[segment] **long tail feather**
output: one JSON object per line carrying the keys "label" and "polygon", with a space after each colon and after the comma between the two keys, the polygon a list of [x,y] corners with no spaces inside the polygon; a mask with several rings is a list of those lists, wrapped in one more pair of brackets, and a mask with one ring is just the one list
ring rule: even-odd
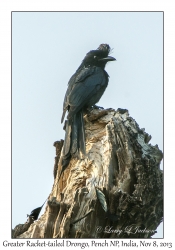
{"label": "long tail feather", "polygon": [[81,151],[81,157],[82,155],[83,159],[86,154],[85,138],[85,133],[84,124],[83,113],[81,110],[80,115],[80,126],[78,131],[79,131],[78,137],[79,145],[79,154]]}
{"label": "long tail feather", "polygon": [[62,159],[61,168],[59,176],[59,180],[61,176],[61,175],[68,165],[72,155],[79,158],[80,159],[84,158],[86,153],[85,142],[85,132],[84,127],[83,112],[82,110],[75,114],[72,121],[68,120],[65,125],[65,138],[62,151]]}
{"label": "long tail feather", "polygon": [[72,126],[73,125],[69,122],[71,121],[66,121],[65,124],[65,137],[63,147],[62,155],[66,158],[68,157],[70,153],[71,143]]}

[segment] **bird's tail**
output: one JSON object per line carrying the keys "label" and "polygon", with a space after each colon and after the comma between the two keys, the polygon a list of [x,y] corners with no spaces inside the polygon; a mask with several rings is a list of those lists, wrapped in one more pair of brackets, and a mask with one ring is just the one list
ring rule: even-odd
{"label": "bird's tail", "polygon": [[71,128],[72,129],[71,134],[71,144],[70,151],[71,155],[74,155],[78,157],[79,159],[84,158],[86,150],[85,149],[85,135],[84,126],[83,113],[84,112],[80,111],[76,114],[75,113],[73,120]]}
{"label": "bird's tail", "polygon": [[75,114],[72,120],[67,120],[65,124],[65,137],[62,152],[62,168],[60,172],[59,178],[68,165],[71,158],[71,156],[78,157],[76,158],[82,159],[84,158],[86,153],[85,142],[85,132],[84,128],[83,111],[81,110]]}

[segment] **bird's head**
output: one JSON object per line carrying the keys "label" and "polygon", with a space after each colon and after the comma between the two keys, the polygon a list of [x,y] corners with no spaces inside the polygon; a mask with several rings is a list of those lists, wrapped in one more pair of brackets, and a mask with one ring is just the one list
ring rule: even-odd
{"label": "bird's head", "polygon": [[96,66],[104,68],[106,64],[108,61],[112,61],[117,60],[113,57],[109,56],[109,54],[111,51],[111,49],[109,45],[107,44],[100,44],[100,45],[96,50],[92,50],[86,54],[86,55],[83,61],[86,67],[87,66]]}

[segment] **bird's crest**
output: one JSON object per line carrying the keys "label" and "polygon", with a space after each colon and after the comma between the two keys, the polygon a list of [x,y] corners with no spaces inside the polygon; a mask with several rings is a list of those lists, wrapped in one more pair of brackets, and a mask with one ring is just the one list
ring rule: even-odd
{"label": "bird's crest", "polygon": [[100,44],[98,48],[96,49],[104,51],[106,54],[107,57],[108,55],[111,51],[111,49],[109,45],[107,44]]}

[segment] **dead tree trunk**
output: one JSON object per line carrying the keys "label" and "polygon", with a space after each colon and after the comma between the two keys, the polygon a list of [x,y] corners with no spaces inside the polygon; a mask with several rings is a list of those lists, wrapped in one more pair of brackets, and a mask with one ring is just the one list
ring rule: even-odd
{"label": "dead tree trunk", "polygon": [[58,180],[61,162],[60,147],[63,143],[62,141],[55,143],[57,150],[56,165],[55,163],[54,174],[55,178],[54,183],[45,212],[38,221],[35,221],[25,233],[21,234],[18,238],[149,238],[154,234],[156,229],[162,220],[163,214],[163,175],[160,169],[160,163],[163,156],[157,145],[155,147],[148,143],[151,138],[144,130],[140,128],[134,119],[130,117],[127,110],[118,109],[117,111],[111,109],[107,110],[93,110],[89,115],[85,115],[86,150],[87,158],[80,160],[73,158],[71,159],[69,165],[62,175],[59,181]]}

